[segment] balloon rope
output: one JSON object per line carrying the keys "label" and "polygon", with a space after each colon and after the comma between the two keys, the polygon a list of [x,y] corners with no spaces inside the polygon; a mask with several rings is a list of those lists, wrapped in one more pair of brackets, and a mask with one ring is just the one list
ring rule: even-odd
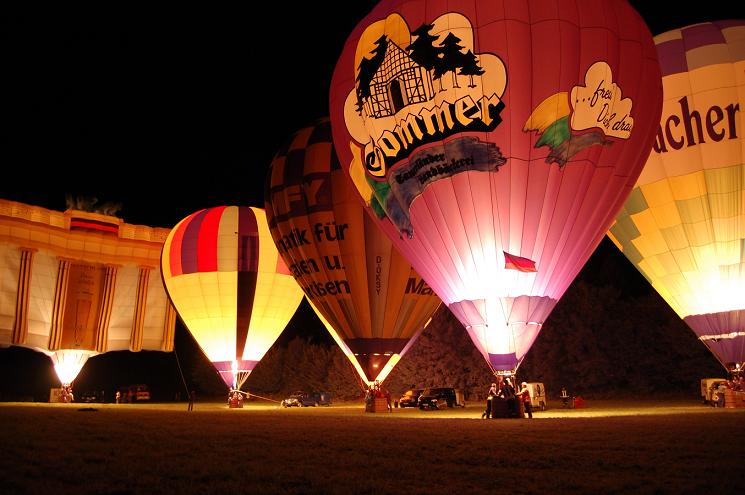
{"label": "balloon rope", "polygon": [[248,392],[241,392],[243,391],[240,392],[244,394],[248,397],[252,397],[251,396],[255,397],[272,402],[279,403],[282,401],[275,400],[270,398],[264,397]]}
{"label": "balloon rope", "polygon": [[[489,358],[488,357],[488,352],[487,350],[487,355],[485,358],[487,364],[493,375],[497,376],[497,372],[494,367],[493,367]],[[482,328],[483,329],[482,334],[482,341],[486,343],[488,343],[488,339],[487,330],[488,329],[487,325],[483,325]]]}
{"label": "balloon rope", "polygon": [[240,372],[236,374],[237,385],[237,389],[240,389],[247,380],[250,374],[250,372]]}
{"label": "balloon rope", "polygon": [[178,356],[177,352],[174,345],[174,353],[179,371],[184,387],[187,397],[189,396],[189,390],[184,377]]}
{"label": "balloon rope", "polygon": [[494,376],[498,376],[498,373],[496,369],[494,368],[489,360],[487,360],[487,363],[489,368]]}

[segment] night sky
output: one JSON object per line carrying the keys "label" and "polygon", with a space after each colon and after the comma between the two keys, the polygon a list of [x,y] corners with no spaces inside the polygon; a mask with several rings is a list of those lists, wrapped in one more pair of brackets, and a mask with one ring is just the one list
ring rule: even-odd
{"label": "night sky", "polygon": [[[123,204],[120,214],[126,222],[169,227],[197,209],[224,204],[263,206],[263,181],[272,158],[290,134],[328,113],[328,89],[335,62],[349,33],[375,3],[355,0],[329,14],[330,4],[265,2],[260,16],[248,9],[219,11],[181,10],[46,12],[4,18],[2,49],[4,91],[0,159],[3,168],[0,197],[64,211],[66,192]],[[745,15],[739,2],[708,2],[695,8],[684,8],[680,2],[633,1],[654,34],[697,22]]]}
{"label": "night sky", "polygon": [[[354,0],[340,4],[321,2],[264,2],[260,14],[244,7],[239,10],[152,10],[36,12],[28,15],[4,16],[1,22],[3,86],[0,143],[0,197],[64,211],[66,194],[95,197],[101,202],[122,203],[120,216],[127,222],[168,228],[198,209],[227,203],[263,207],[263,182],[272,157],[293,132],[328,114],[328,89],[333,69],[347,36],[376,2]],[[685,7],[681,1],[631,1],[655,34],[697,22],[745,16],[742,2],[701,2],[696,8]],[[307,307],[298,319],[314,318]]]}

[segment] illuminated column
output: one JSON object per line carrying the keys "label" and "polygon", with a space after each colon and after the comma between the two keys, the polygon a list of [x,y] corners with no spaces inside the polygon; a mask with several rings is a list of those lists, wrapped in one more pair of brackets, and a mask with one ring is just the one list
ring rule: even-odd
{"label": "illuminated column", "polygon": [[28,331],[28,310],[33,256],[36,251],[36,249],[21,247],[21,258],[18,281],[18,288],[16,296],[16,307],[12,333],[12,344],[24,344],[26,340]]}
{"label": "illuminated column", "polygon": [[174,346],[174,339],[176,319],[177,314],[172,304],[168,300],[166,307],[166,312],[164,324],[164,330],[161,350],[167,352],[172,351]]}
{"label": "illuminated column", "polygon": [[98,320],[96,334],[96,351],[102,353],[107,351],[108,337],[108,332],[109,324],[113,308],[114,297],[118,267],[111,265],[106,267],[103,292],[101,302],[101,307]]}
{"label": "illuminated column", "polygon": [[57,279],[55,287],[54,300],[52,312],[50,334],[48,347],[50,351],[59,349],[60,347],[64,325],[64,309],[66,305],[67,293],[67,288],[71,263],[69,259],[64,259],[60,258],[59,261]]}
{"label": "illuminated column", "polygon": [[147,294],[149,282],[150,268],[142,267],[140,269],[137,290],[135,311],[133,321],[133,325],[130,342],[130,350],[135,352],[140,351],[142,347],[143,331],[146,308]]}

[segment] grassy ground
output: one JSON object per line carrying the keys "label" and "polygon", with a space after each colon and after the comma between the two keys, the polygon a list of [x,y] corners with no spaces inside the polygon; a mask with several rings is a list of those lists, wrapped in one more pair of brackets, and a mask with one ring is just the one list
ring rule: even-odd
{"label": "grassy ground", "polygon": [[586,409],[552,409],[536,413],[534,420],[480,420],[481,404],[444,411],[394,410],[394,414],[365,414],[361,403],[335,405],[331,407],[283,409],[264,403],[252,403],[243,409],[229,410],[222,404],[197,403],[195,412],[186,412],[186,404],[93,405],[94,411],[81,410],[88,404],[0,404],[1,493],[79,494],[84,493],[201,493],[498,493],[745,493],[745,474],[742,469],[742,449],[745,444],[745,410],[714,409],[692,402],[637,403],[588,401]]}

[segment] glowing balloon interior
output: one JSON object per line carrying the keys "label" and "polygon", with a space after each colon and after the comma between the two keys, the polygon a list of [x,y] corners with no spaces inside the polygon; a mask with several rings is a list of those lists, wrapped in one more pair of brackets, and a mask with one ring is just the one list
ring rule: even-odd
{"label": "glowing balloon interior", "polygon": [[440,301],[377,227],[355,196],[351,185],[341,170],[332,145],[330,123],[325,120],[312,127],[299,131],[273,161],[267,182],[266,205],[270,229],[279,251],[319,317],[350,360],[364,382],[382,381],[415,340],[437,307]]}
{"label": "glowing balloon interior", "polygon": [[661,103],[659,70],[652,38],[640,16],[624,1],[552,0],[539,2],[425,2],[405,1],[381,2],[350,36],[333,75],[330,104],[333,133],[342,168],[381,228],[467,329],[472,340],[495,372],[514,372],[539,333],[542,324],[601,239],[628,194],[649,152]]}
{"label": "glowing balloon interior", "polygon": [[302,299],[302,293],[279,256],[270,236],[263,210],[249,207],[223,206],[199,211],[182,220],[170,233],[163,248],[162,267],[166,288],[181,319],[229,387],[239,388],[288,323]]}
{"label": "glowing balloon interior", "polygon": [[55,371],[59,379],[63,386],[70,385],[82,369],[89,357],[98,354],[94,351],[74,350],[59,350],[51,354],[52,359]]}
{"label": "glowing balloon interior", "polygon": [[745,95],[745,20],[698,24],[659,35],[655,39],[663,77],[663,111],[652,153],[629,198],[608,235],[670,305],[726,367],[734,367],[745,362],[745,172],[743,143]]}

